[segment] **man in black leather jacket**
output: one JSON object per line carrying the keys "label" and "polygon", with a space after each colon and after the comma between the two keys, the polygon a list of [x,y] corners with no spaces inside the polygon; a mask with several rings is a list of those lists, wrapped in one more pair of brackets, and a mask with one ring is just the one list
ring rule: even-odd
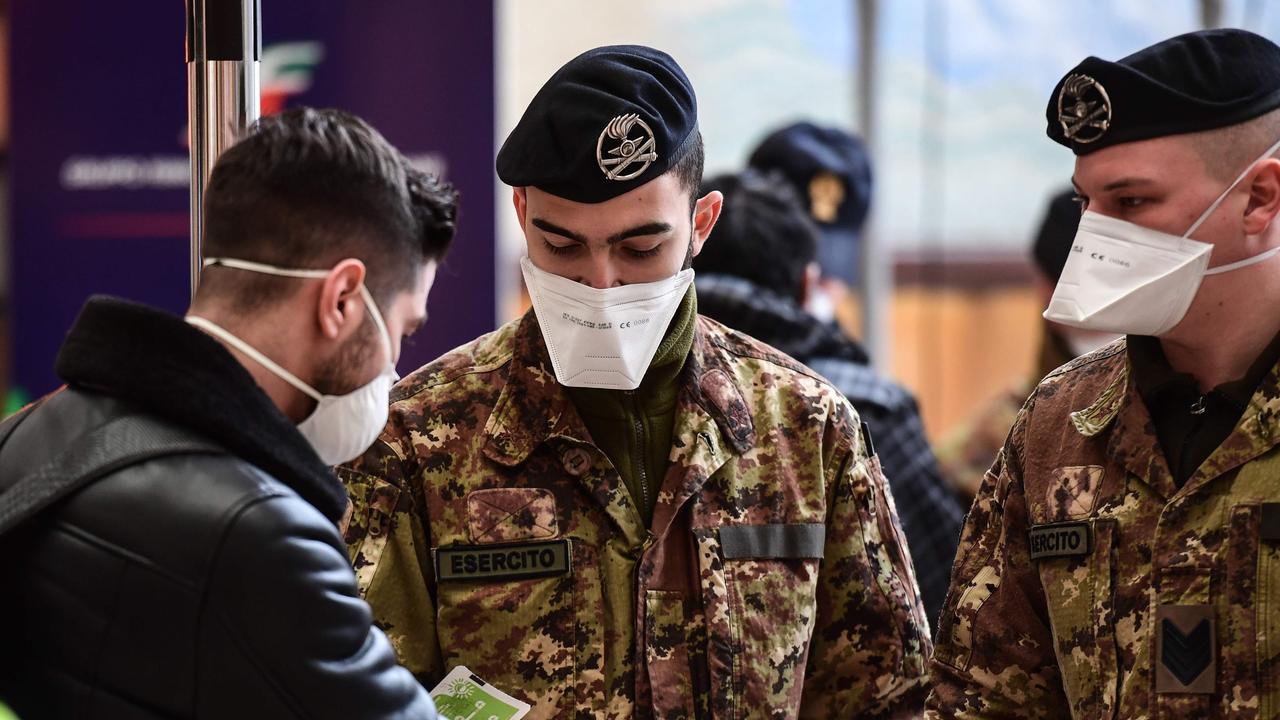
{"label": "man in black leather jacket", "polygon": [[10,432],[0,454],[0,519],[42,491],[24,479],[85,457],[85,444],[128,437],[131,427],[178,431],[207,445],[206,450],[151,458],[101,475],[0,536],[0,697],[22,717],[434,718],[432,701],[396,658],[358,593],[338,529],[348,508],[345,492],[328,466],[362,452],[382,428],[400,340],[424,321],[427,294],[453,233],[457,199],[453,189],[409,168],[403,157],[372,128],[344,112],[303,109],[264,119],[246,139],[222,155],[206,193],[206,272],[186,320],[145,306],[103,296],[89,299],[60,352],[56,369],[67,385],[2,427]]}

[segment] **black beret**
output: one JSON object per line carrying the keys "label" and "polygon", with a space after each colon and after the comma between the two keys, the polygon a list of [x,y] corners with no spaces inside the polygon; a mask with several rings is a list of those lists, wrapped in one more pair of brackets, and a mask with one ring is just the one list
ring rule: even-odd
{"label": "black beret", "polygon": [[575,202],[592,203],[603,202],[641,186],[663,174],[690,150],[697,135],[697,106],[693,87],[679,65],[667,54],[645,46],[625,45],[595,48],[576,57],[557,71],[535,96],[497,155],[496,168],[500,180],[513,187],[531,186]]}
{"label": "black beret", "polygon": [[1043,274],[1055,283],[1060,279],[1062,271],[1070,254],[1081,218],[1081,206],[1076,200],[1076,192],[1072,189],[1067,189],[1054,196],[1050,202],[1034,243],[1032,254],[1036,264]]}
{"label": "black beret", "polygon": [[1219,128],[1241,123],[1280,107],[1280,47],[1259,35],[1239,29],[1219,29],[1188,33],[1161,42],[1114,62],[1091,56],[1072,69],[1055,87],[1046,110],[1048,137],[1082,155],[1121,143]]}
{"label": "black beret", "polygon": [[860,232],[869,212],[872,193],[872,173],[869,153],[864,143],[857,137],[839,128],[819,126],[809,122],[798,122],[769,134],[752,153],[747,163],[755,169],[779,171],[793,186],[822,232],[823,242],[820,248],[820,263],[824,272],[852,283],[857,281],[858,243]]}

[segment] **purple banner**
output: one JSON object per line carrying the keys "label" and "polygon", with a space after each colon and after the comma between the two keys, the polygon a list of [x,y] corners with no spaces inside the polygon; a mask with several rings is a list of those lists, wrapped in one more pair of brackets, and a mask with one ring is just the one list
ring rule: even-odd
{"label": "purple banner", "polygon": [[[183,3],[174,2],[139,5],[51,0],[11,4],[12,331],[12,387],[33,397],[58,386],[52,369],[57,349],[85,299],[94,293],[110,293],[181,313],[188,300],[188,162],[186,152],[186,77]],[[361,0],[263,0],[262,113],[297,105],[344,108],[365,118],[419,165],[443,173],[462,193],[460,232],[432,291],[430,322],[402,355],[402,373],[492,328],[495,316],[493,187],[494,127],[493,3],[372,3]]]}

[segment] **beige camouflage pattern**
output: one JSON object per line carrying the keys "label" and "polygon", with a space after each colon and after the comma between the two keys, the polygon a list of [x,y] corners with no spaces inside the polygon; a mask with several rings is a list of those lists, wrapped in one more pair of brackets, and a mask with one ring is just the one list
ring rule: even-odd
{"label": "beige camouflage pattern", "polygon": [[[682,376],[670,458],[650,527],[645,527],[625,485],[590,436],[552,372],[535,316],[531,314],[445,356],[403,380],[394,391],[389,426],[372,450],[340,472],[356,505],[347,537],[363,594],[405,665],[429,688],[458,664],[535,707],[529,718],[912,717],[922,706],[930,639],[905,543],[877,459],[867,457],[855,412],[827,383],[787,357],[702,317]],[[433,548],[562,541],[569,540],[572,572],[551,577],[436,582]],[[725,525],[816,524],[826,524],[824,557],[725,558],[718,539]]]}
{"label": "beige camouflage pattern", "polygon": [[[1171,477],[1146,408],[1132,384],[1124,341],[1074,361],[1045,379],[1026,402],[968,517],[932,664],[934,686],[927,718],[1280,718],[1280,543],[1262,538],[1263,505],[1280,500],[1280,366],[1263,381],[1234,431],[1180,489]],[[1217,635],[1217,673],[1212,694],[1156,693],[1156,609],[1161,606],[1212,605]],[[1087,521],[1092,534],[1092,551],[1088,555],[1029,560],[1028,528],[1035,524]]]}

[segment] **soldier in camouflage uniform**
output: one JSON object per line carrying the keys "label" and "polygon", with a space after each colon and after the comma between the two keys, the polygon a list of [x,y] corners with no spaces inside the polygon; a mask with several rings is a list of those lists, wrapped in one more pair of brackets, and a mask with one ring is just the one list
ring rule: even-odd
{"label": "soldier in camouflage uniform", "polygon": [[[530,250],[522,264],[535,308],[525,316],[428,364],[395,387],[389,425],[374,449],[342,471],[355,507],[347,536],[360,587],[405,665],[430,686],[457,665],[534,706],[530,717],[904,717],[919,712],[925,692],[928,628],[893,502],[857,414],[827,382],[776,350],[697,315],[689,265],[720,213],[719,193],[697,198],[702,152],[692,88],[671,57],[647,47],[625,46],[592,50],[565,65],[540,91],[498,155],[498,175],[510,185]],[[573,340],[582,327],[591,330],[587,344]]]}
{"label": "soldier in camouflage uniform", "polygon": [[1280,165],[1280,46],[1243,30],[1218,30],[1178,36],[1115,62],[1088,57],[1059,83],[1048,106],[1049,136],[1077,153],[1074,181],[1085,209],[1076,240],[1046,317],[1090,330],[1125,332],[1129,337],[1070,362],[1042,381],[1026,402],[969,515],[938,634],[927,718],[1276,718],[1280,711],[1280,560],[1280,313],[1254,311],[1279,299]]}

